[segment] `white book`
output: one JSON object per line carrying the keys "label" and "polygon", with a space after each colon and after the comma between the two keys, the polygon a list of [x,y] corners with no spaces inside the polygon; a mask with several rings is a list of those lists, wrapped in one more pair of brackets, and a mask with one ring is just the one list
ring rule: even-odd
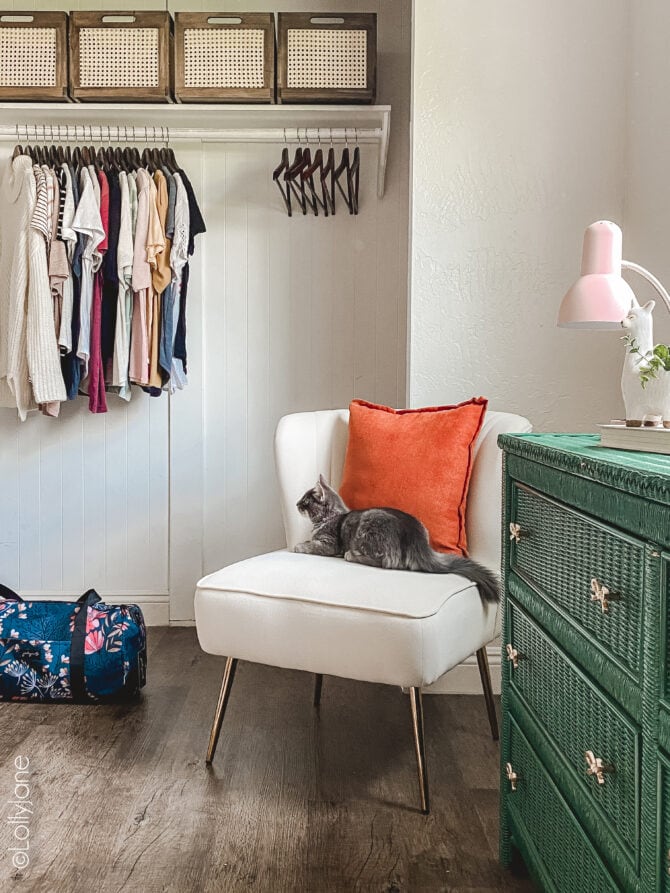
{"label": "white book", "polygon": [[657,453],[670,455],[670,428],[656,427],[628,427],[622,422],[613,422],[611,423],[598,425],[601,435],[601,446],[616,449]]}

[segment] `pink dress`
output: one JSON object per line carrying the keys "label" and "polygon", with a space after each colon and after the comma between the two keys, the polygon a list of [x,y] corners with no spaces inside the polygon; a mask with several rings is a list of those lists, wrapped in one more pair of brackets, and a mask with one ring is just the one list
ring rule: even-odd
{"label": "pink dress", "polygon": [[[96,273],[94,278],[91,317],[90,353],[89,370],[89,410],[93,413],[107,413],[101,343],[102,295],[102,267]],[[107,178],[103,172],[98,171],[97,175],[100,186],[100,214],[105,235],[97,249],[102,253],[107,250],[108,244],[109,216],[109,188]]]}

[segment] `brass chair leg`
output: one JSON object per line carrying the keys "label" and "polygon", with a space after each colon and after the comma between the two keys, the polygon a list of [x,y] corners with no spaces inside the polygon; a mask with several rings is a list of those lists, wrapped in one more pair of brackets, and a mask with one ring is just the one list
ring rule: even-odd
{"label": "brass chair leg", "polygon": [[485,701],[493,740],[495,741],[499,740],[499,736],[498,721],[493,693],[489,666],[486,647],[482,647],[476,653]]}
{"label": "brass chair leg", "polygon": [[217,747],[220,731],[228,702],[237,666],[237,659],[228,656],[226,663],[220,692],[213,724],[211,730],[206,759],[206,763],[211,764]]}
{"label": "brass chair leg", "polygon": [[419,780],[421,804],[421,810],[423,814],[428,814],[430,810],[427,772],[425,756],[423,712],[420,687],[411,687],[409,691],[417,764]]}
{"label": "brass chair leg", "polygon": [[314,694],[313,699],[313,706],[317,709],[320,705],[322,688],[323,680],[323,674],[315,674]]}

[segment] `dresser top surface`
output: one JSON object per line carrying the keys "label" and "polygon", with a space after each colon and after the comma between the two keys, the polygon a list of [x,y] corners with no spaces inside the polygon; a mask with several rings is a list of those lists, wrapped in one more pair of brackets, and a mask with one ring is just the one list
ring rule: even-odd
{"label": "dresser top surface", "polygon": [[500,435],[498,443],[506,452],[557,468],[662,502],[670,503],[670,456],[658,454],[614,449],[600,446],[600,435],[560,433],[531,433],[515,435]]}

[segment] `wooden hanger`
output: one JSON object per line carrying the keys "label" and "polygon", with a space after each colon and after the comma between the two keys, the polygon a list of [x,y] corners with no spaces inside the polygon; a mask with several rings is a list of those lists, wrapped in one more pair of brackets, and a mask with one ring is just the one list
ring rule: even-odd
{"label": "wooden hanger", "polygon": [[335,182],[334,178],[335,164],[335,153],[334,148],[332,144],[328,151],[327,160],[326,164],[322,168],[320,174],[322,193],[326,201],[329,214],[335,215]]}
{"label": "wooden hanger", "polygon": [[[333,179],[346,203],[349,210],[350,214],[354,214],[351,192],[351,182],[349,174],[350,168],[350,161],[349,148],[347,144],[342,152],[341,160],[339,165],[333,173]],[[346,181],[347,189],[346,194],[340,180],[343,173],[346,173]]]}
{"label": "wooden hanger", "polygon": [[288,184],[288,188],[292,191],[302,211],[303,215],[307,215],[307,197],[305,191],[304,183],[301,176],[302,170],[311,164],[311,154],[309,148],[302,149],[300,145],[296,151],[296,155],[293,164],[284,175],[284,180]]}
{"label": "wooden hanger", "polygon": [[[320,206],[327,218],[329,213],[327,192],[322,174],[323,170],[323,150],[319,147],[315,153],[313,162],[301,172],[302,182],[306,182],[310,190],[312,198],[310,203],[316,216],[318,216],[318,209]],[[314,174],[318,172],[318,183],[320,187],[321,194],[320,198],[314,184]]]}
{"label": "wooden hanger", "polygon": [[358,214],[359,204],[360,165],[360,150],[358,144],[354,149],[351,165],[347,173],[348,185],[348,190],[351,197],[353,212],[354,216]]}
{"label": "wooden hanger", "polygon": [[287,172],[290,168],[289,151],[286,145],[282,151],[281,159],[280,163],[273,172],[273,180],[278,187],[287,210],[288,216],[292,217],[292,210],[290,197],[291,193],[290,187],[287,183],[284,187],[280,181],[282,173]]}

